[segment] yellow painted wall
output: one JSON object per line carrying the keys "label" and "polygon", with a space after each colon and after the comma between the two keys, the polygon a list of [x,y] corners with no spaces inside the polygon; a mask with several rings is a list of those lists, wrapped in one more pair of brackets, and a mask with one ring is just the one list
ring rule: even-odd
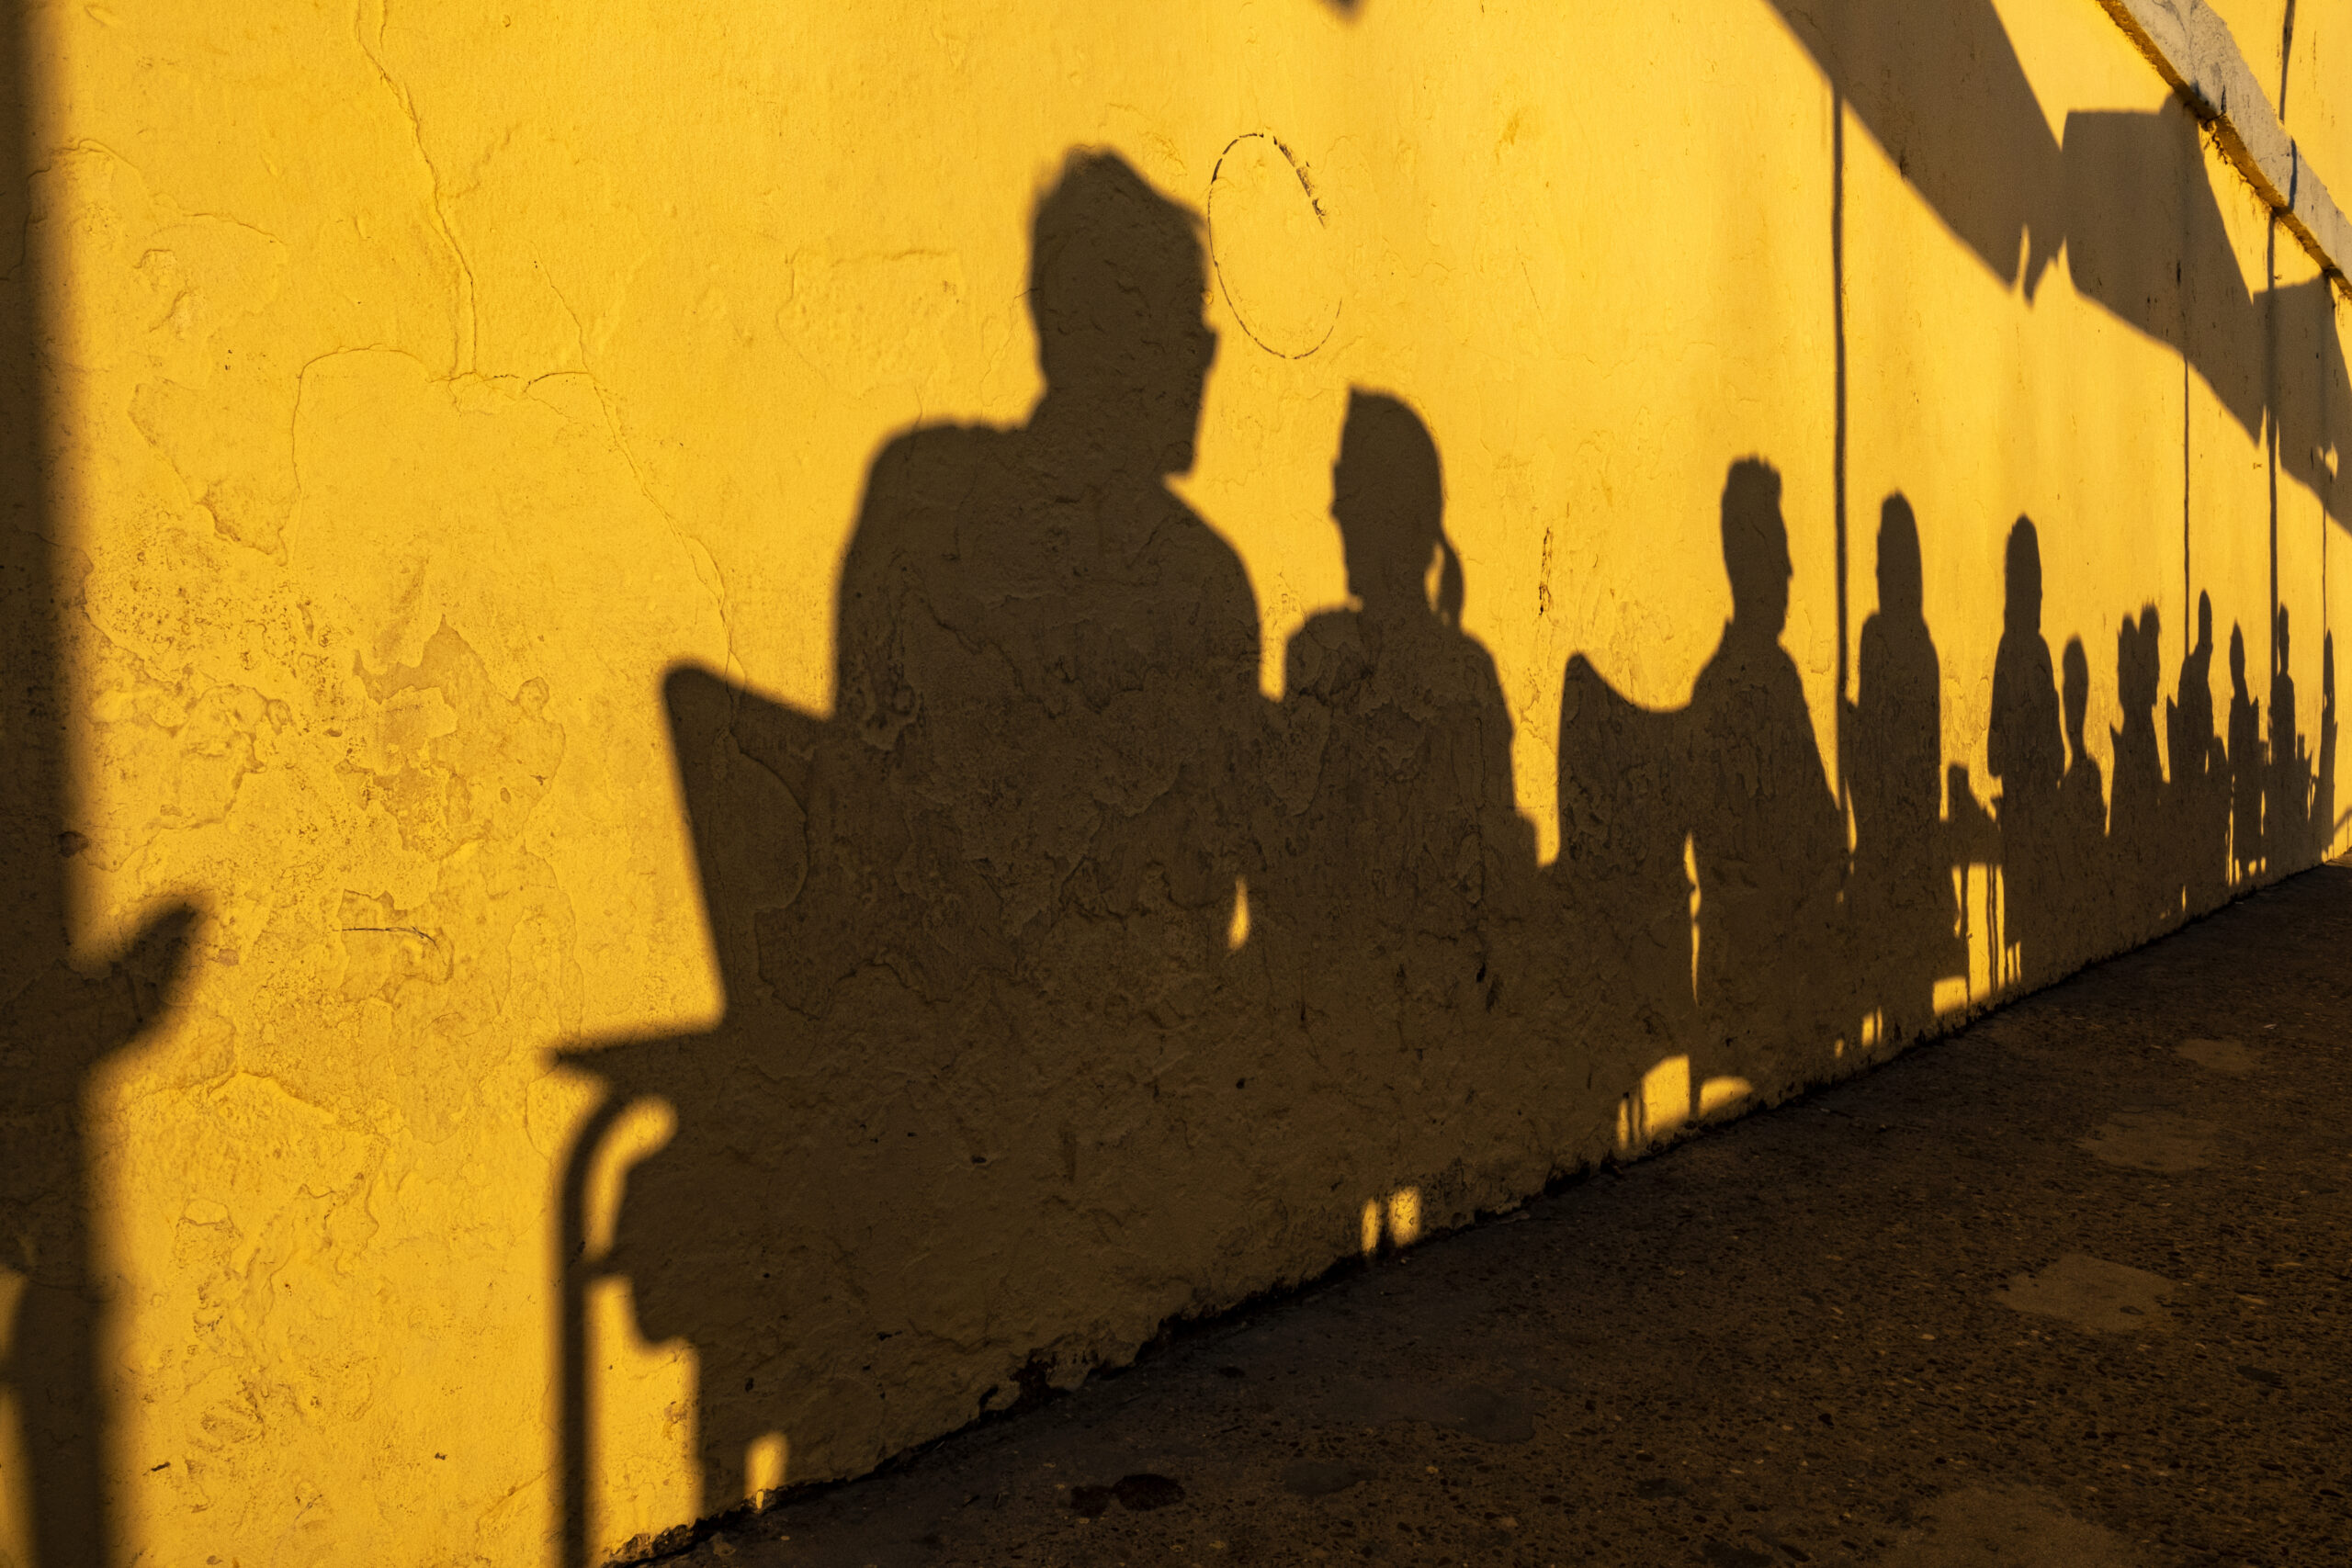
{"label": "yellow painted wall", "polygon": [[[2344,511],[2346,309],[2093,0],[1952,0],[1905,29],[1876,5],[1445,3],[756,6],[724,1],[143,7],[37,6],[23,21],[25,258],[8,276],[11,374],[49,489],[14,520],[10,715],[28,759],[7,817],[19,876],[10,1003],[13,1427],[0,1427],[0,1562],[552,1563],[568,1519],[597,1559],[772,1485],[837,1476],[1132,1352],[1160,1325],[1522,1197],[1550,1177],[1821,1079],[2178,918],[2184,891],[2129,833],[2011,874],[2050,906],[1996,950],[1988,841],[1956,826],[1905,852],[1962,863],[1968,931],[1919,933],[1953,897],[1871,920],[1841,866],[1820,895],[1766,886],[1838,950],[1755,951],[1710,995],[1704,932],[1743,930],[1740,853],[1813,790],[1851,795],[1868,768],[1838,715],[1860,676],[1885,497],[1915,509],[1946,763],[1987,804],[2006,539],[2020,513],[2039,530],[2048,658],[2087,650],[2089,752],[2111,793],[2123,772],[2118,637],[2153,605],[2157,695],[2173,699],[2199,592],[2211,596],[2213,711],[2226,740],[2233,626],[2269,733],[2271,604],[2291,613],[2295,725],[2317,769]],[[1009,653],[937,629],[1046,622],[1070,585],[969,531],[954,570],[875,557],[876,613],[836,604],[873,472],[952,508],[1003,450],[1083,491],[1084,440],[901,436],[921,426],[1021,427],[1045,390],[1028,301],[1032,213],[1090,147],[1204,221],[1213,363],[1165,558],[1097,584],[1105,619]],[[1351,685],[1348,597],[1331,473],[1354,388],[1408,402],[1441,457],[1460,624]],[[1729,612],[1720,498],[1750,454],[1781,476],[1795,708],[1713,698]],[[903,705],[837,686],[837,622],[862,613],[905,654]],[[2305,6],[2290,129],[2343,71],[2340,7]],[[32,1360],[88,1334],[84,1448],[41,1434],[72,1427]],[[1185,650],[1257,665],[1203,724]],[[813,991],[791,976],[828,931],[870,943]],[[582,1224],[581,1362],[565,1359],[567,1224]],[[2324,778],[2326,831],[2282,840],[2266,876],[2345,846]],[[1768,1038],[1724,1038],[1722,997],[1755,995]],[[1027,604],[913,610],[968,581]]]}
{"label": "yellow painted wall", "polygon": [[2283,122],[2314,168],[2340,167],[2352,154],[2352,107],[2341,84],[2346,39],[2352,36],[2352,12],[2340,5],[2298,8],[2296,31],[2290,42],[2287,68],[2289,90]]}
{"label": "yellow painted wall", "polygon": [[[2343,79],[2346,37],[2352,34],[2352,6],[2312,0],[2203,0],[2228,28],[2256,81],[2279,109],[2281,121],[2310,167],[2322,170],[2341,169],[2352,158],[2352,99],[2347,99]],[[2283,85],[2284,104],[2278,102]]]}

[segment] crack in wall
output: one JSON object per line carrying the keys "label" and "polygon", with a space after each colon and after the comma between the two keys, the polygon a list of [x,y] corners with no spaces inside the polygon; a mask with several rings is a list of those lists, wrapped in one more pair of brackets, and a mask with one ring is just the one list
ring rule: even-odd
{"label": "crack in wall", "polygon": [[416,153],[429,178],[434,228],[448,250],[458,275],[460,291],[458,330],[455,371],[462,373],[475,370],[478,331],[476,285],[472,267],[457,238],[446,204],[442,176],[425,144],[421,119],[410,92],[389,69],[380,53],[389,14],[385,0],[374,0],[376,42],[372,48],[367,39],[365,22],[371,0],[361,0],[354,14],[353,38],[406,119]]}
{"label": "crack in wall", "polygon": [[678,542],[697,581],[707,592],[720,621],[726,647],[726,668],[730,676],[741,678],[746,671],[737,646],[735,621],[723,571],[708,545],[684,528],[673,513],[660,498],[622,429],[616,399],[594,369],[583,321],[566,295],[541,268],[542,280],[573,323],[581,375],[595,396],[605,417],[606,437],[628,468],[640,497],[655,511]]}

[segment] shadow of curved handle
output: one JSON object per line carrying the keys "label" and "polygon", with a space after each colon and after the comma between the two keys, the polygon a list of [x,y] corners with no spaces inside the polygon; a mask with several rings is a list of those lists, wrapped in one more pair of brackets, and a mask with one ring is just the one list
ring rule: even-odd
{"label": "shadow of curved handle", "polygon": [[588,1179],[609,1134],[641,1096],[615,1089],[610,1077],[596,1072],[581,1053],[558,1052],[558,1064],[596,1077],[604,1097],[575,1133],[564,1162],[559,1190],[557,1247],[560,1271],[559,1343],[560,1416],[557,1506],[560,1532],[559,1568],[591,1568],[588,1499],[590,1445],[586,1296],[601,1260],[588,1258]]}

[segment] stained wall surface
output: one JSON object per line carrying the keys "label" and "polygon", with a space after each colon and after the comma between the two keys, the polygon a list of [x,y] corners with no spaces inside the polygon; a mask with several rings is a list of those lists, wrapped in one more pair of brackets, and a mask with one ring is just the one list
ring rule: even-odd
{"label": "stained wall surface", "polygon": [[[840,1476],[1128,1358],[1163,1326],[1519,1201],[1548,1181],[1840,1075],[2341,848],[2332,631],[2352,407],[2346,303],[2095,0],[1102,5],[257,4],[36,6],[19,19],[6,310],[9,784],[0,1564],[601,1562],[775,1487]],[[2288,127],[2347,98],[2343,5],[2301,5]]]}
{"label": "stained wall surface", "polygon": [[2352,120],[2348,120],[2340,84],[2331,83],[2329,70],[2346,46],[2337,35],[2352,22],[2340,6],[2304,4],[2301,0],[2203,0],[2228,28],[2250,69],[2315,168],[2335,168],[2352,153]]}

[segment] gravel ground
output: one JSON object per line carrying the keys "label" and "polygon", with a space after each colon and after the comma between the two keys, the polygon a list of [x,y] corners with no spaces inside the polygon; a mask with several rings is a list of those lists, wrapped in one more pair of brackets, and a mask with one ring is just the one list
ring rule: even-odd
{"label": "gravel ground", "polygon": [[768,1565],[1431,1563],[1549,1565],[1882,1563],[1908,1568],[2352,1562],[2351,1147],[2341,1121],[2352,1078],[2352,869],[2331,865],[2280,885],[2155,945],[2090,970],[1869,1075],[1533,1201],[1521,1210],[1182,1333],[1137,1364],[1043,1407],[954,1436],[880,1475],[792,1498],[707,1534],[675,1562]]}

